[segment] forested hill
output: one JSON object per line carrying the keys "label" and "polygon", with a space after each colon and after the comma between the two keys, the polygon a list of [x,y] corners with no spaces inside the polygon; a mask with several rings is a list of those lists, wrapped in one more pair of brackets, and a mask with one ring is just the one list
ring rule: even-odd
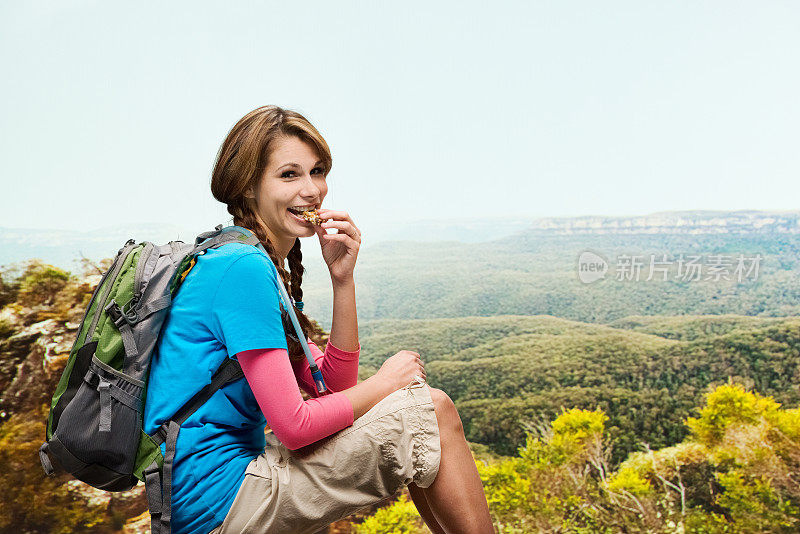
{"label": "forested hill", "polygon": [[389,356],[402,349],[418,351],[425,361],[429,384],[447,391],[459,408],[469,441],[484,443],[497,453],[510,455],[524,443],[525,435],[521,422],[555,418],[563,408],[600,408],[609,416],[608,431],[614,443],[613,459],[618,462],[645,442],[654,447],[673,445],[685,437],[684,419],[702,402],[702,395],[712,387],[731,380],[746,385],[792,408],[800,404],[800,318],[755,318],[746,316],[629,317],[608,325],[587,324],[548,316],[502,316],[449,319],[368,322],[361,326],[363,376],[368,376]]}
{"label": "forested hill", "polygon": [[[800,318],[724,316],[625,316],[604,325],[549,316],[497,315],[418,320],[381,320],[360,322],[362,379],[376,371],[386,358],[403,349],[418,351],[425,359],[429,384],[443,389],[456,401],[468,440],[484,459],[495,454],[513,456],[526,442],[529,430],[539,422],[553,420],[573,408],[603,411],[605,420],[604,443],[610,447],[610,469],[647,443],[653,450],[682,443],[687,437],[686,417],[695,416],[705,393],[731,379],[792,408],[800,403]],[[33,262],[23,268],[16,279],[0,278],[0,464],[13,467],[0,472],[0,503],[11,512],[0,518],[0,531],[23,525],[30,531],[69,531],[71,525],[87,531],[103,532],[146,510],[142,488],[116,494],[94,490],[63,475],[54,479],[43,477],[37,451],[43,437],[47,404],[64,364],[84,309],[102,270],[87,276],[73,276],[57,268]],[[515,489],[513,475],[496,473],[499,495]],[[511,507],[517,497],[500,497],[492,506]],[[586,414],[566,417],[581,426]],[[555,480],[560,484],[572,479],[564,472]],[[46,495],[47,505],[37,505],[37,496]],[[553,481],[536,485],[549,491]],[[146,529],[147,516],[139,518]]]}
{"label": "forested hill", "polygon": [[709,316],[631,316],[611,322],[609,326],[657,335],[668,339],[691,340],[724,334],[736,330],[742,331],[757,329],[785,322],[785,318],[753,317],[731,315]]}
{"label": "forested hill", "polygon": [[[623,217],[597,216],[530,219],[528,227],[508,235],[513,228],[521,228],[523,220],[516,216],[497,222],[468,218],[450,223],[418,225],[392,221],[392,234],[364,232],[356,272],[359,318],[363,321],[387,318],[402,319],[505,315],[549,315],[586,322],[605,323],[631,315],[736,314],[754,316],[800,315],[800,212],[729,212],[687,211]],[[90,232],[38,231],[0,229],[0,264],[38,257],[64,267],[82,255],[90,258],[111,257],[128,238],[162,243],[169,239],[192,240],[204,227],[193,231],[166,225],[144,225],[134,228],[115,227]],[[306,272],[303,285],[306,310],[326,329],[330,329],[332,300],[330,278],[315,238],[302,239]],[[602,278],[586,284],[579,279],[579,259],[586,252],[600,256],[608,268]],[[759,256],[756,272],[735,272],[740,258],[748,269]],[[699,268],[700,273],[679,264],[681,258]],[[670,263],[664,273],[662,261]]]}
{"label": "forested hill", "polygon": [[[438,243],[401,242],[381,243],[363,248],[356,268],[357,296],[360,321],[388,318],[409,319],[504,315],[549,315],[586,322],[605,323],[631,315],[710,315],[787,316],[800,314],[800,233],[774,233],[766,229],[746,228],[736,233],[611,233],[561,233],[529,230],[508,238],[481,243],[442,242]],[[330,328],[331,302],[330,278],[323,264],[309,262],[304,287],[306,307],[325,329]],[[578,259],[586,251],[599,255],[608,264],[604,278],[584,284],[578,276]],[[735,271],[740,258],[747,269],[757,262],[756,272]],[[694,260],[694,272],[685,266]]]}

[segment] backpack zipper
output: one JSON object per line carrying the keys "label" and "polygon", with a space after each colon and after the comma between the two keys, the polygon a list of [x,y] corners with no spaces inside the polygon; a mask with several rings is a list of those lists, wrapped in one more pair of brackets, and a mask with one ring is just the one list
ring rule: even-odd
{"label": "backpack zipper", "polygon": [[106,301],[110,293],[113,282],[121,269],[127,257],[133,249],[137,246],[133,240],[129,240],[118,256],[113,267],[109,271],[109,276],[110,282],[104,290],[101,297],[95,312],[93,319],[86,336],[83,341],[91,340],[94,333],[101,314],[105,306]]}
{"label": "backpack zipper", "polygon": [[[106,272],[102,274],[101,278],[97,285],[96,285],[79,325],[83,325],[88,317],[89,311],[97,295],[104,283],[107,279],[112,269],[111,265]],[[80,328],[70,351],[70,355],[72,353],[77,345],[79,339],[80,339],[81,330]],[[119,250],[115,259],[121,254],[124,248]],[[130,240],[124,245],[126,246],[134,241]],[[86,337],[85,336],[84,341],[85,343]]]}
{"label": "backpack zipper", "polygon": [[125,307],[129,311],[134,308],[141,298],[143,291],[142,282],[143,273],[145,265],[154,248],[153,243],[145,242],[138,261],[134,277],[134,294],[129,304]]}

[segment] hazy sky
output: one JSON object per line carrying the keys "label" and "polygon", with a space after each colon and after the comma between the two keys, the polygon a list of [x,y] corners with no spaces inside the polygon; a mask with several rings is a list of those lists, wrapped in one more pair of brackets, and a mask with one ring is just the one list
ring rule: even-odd
{"label": "hazy sky", "polygon": [[384,214],[399,221],[437,217],[628,215],[680,209],[797,209],[800,196],[800,68],[800,2],[531,1],[527,2],[131,2],[58,0],[51,2],[6,1],[0,4],[0,181],[0,226],[78,229],[130,223],[177,222],[209,227],[228,218],[223,208],[211,198],[208,185],[215,153],[230,127],[246,112],[265,104],[275,104],[302,112],[326,137],[334,156],[326,207],[348,211],[363,230]]}

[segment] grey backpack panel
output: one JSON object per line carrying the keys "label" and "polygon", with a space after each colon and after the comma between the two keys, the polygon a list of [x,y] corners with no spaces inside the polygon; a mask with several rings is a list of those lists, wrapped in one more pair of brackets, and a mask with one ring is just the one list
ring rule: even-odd
{"label": "grey backpack panel", "polygon": [[[45,474],[54,474],[54,462],[78,479],[97,488],[109,491],[122,491],[132,488],[141,480],[145,480],[154,532],[170,533],[171,468],[175,441],[181,424],[220,387],[243,376],[237,362],[229,358],[219,369],[211,383],[199,392],[151,437],[142,431],[146,384],[152,356],[174,294],[179,286],[178,277],[190,258],[227,243],[235,241],[257,246],[259,240],[249,231],[224,230],[219,225],[214,231],[201,234],[192,245],[176,241],[159,246],[149,243],[126,243],[94,292],[52,403],[44,443],[38,451]],[[162,457],[160,445],[167,441],[167,457]],[[117,303],[114,297],[119,297],[128,302]]]}

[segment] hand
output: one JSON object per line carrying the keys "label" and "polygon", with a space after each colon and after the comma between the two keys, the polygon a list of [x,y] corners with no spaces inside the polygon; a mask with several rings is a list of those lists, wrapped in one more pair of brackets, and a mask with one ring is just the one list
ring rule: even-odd
{"label": "hand", "polygon": [[395,391],[404,387],[410,383],[416,381],[415,377],[420,376],[423,380],[426,376],[424,366],[418,353],[406,350],[402,350],[386,360],[376,374],[391,385],[391,392]]}
{"label": "hand", "polygon": [[[314,226],[316,232],[320,242],[323,257],[329,269],[332,279],[337,282],[352,279],[356,260],[361,241],[361,233],[354,224],[348,213],[341,211],[336,211],[325,209],[316,210],[321,218],[326,221],[320,226]],[[334,228],[339,231],[334,234],[326,234],[326,228]]]}

